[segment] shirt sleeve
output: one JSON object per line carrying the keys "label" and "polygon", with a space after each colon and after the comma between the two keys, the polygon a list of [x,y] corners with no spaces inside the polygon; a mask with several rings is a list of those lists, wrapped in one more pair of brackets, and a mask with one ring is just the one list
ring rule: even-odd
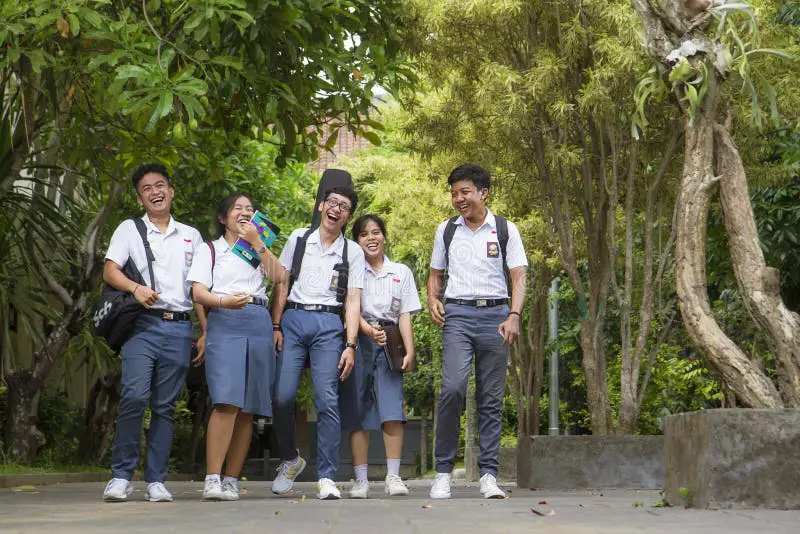
{"label": "shirt sleeve", "polygon": [[112,236],[109,245],[105,258],[112,261],[121,267],[124,267],[130,256],[130,241],[129,237],[131,232],[135,232],[135,226],[132,221],[126,220],[117,227]]}
{"label": "shirt sleeve", "polygon": [[444,271],[446,267],[444,248],[444,231],[447,221],[445,221],[438,226],[434,237],[433,251],[430,266],[431,268]]}
{"label": "shirt sleeve", "polygon": [[280,262],[287,271],[291,272],[293,256],[297,241],[304,231],[305,233],[305,229],[297,229],[291,233],[286,243],[281,252],[279,259]]}
{"label": "shirt sleeve", "polygon": [[403,264],[401,268],[403,271],[403,279],[401,289],[401,304],[399,313],[413,313],[421,310],[421,304],[415,281],[411,270]]}
{"label": "shirt sleeve", "polygon": [[211,289],[213,281],[211,255],[209,246],[202,244],[195,249],[194,256],[187,278],[188,283],[198,282]]}
{"label": "shirt sleeve", "polygon": [[508,222],[509,238],[506,253],[506,262],[509,269],[522,266],[528,266],[528,262],[522,242],[520,233],[516,225],[510,221]]}
{"label": "shirt sleeve", "polygon": [[348,246],[349,267],[348,282],[348,289],[353,288],[363,289],[364,285],[365,267],[365,258],[364,253],[360,246],[349,240],[345,240],[345,246]]}

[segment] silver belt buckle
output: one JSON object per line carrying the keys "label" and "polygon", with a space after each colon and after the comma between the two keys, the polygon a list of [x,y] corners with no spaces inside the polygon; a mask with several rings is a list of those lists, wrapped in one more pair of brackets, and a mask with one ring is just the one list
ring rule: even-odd
{"label": "silver belt buckle", "polygon": [[171,312],[164,312],[162,317],[166,320],[173,320],[174,318],[173,313]]}
{"label": "silver belt buckle", "polygon": [[486,307],[488,304],[487,299],[480,299],[476,300],[476,307]]}

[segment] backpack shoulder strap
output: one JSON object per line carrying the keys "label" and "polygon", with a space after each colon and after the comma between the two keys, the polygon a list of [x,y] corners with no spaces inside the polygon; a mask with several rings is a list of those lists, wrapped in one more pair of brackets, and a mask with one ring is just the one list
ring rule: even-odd
{"label": "backpack shoulder strap", "polygon": [[291,291],[291,287],[298,278],[302,267],[302,261],[305,254],[307,239],[314,230],[313,228],[309,228],[302,236],[298,237],[295,247],[292,259],[292,265],[290,273],[290,280],[289,291]]}
{"label": "backpack shoulder strap", "polygon": [[147,237],[147,228],[144,222],[141,218],[134,218],[133,221],[139,233],[143,243],[147,260],[151,285],[151,289],[156,290],[156,282],[154,276],[152,265],[155,259]]}
{"label": "backpack shoulder strap", "polygon": [[501,216],[495,216],[498,239],[503,260],[505,266],[507,266],[507,247],[509,238],[508,223],[507,219]]}
{"label": "backpack shoulder strap", "polygon": [[444,242],[445,266],[445,270],[447,270],[449,263],[449,247],[452,242],[453,238],[458,226],[456,223],[458,216],[454,216],[447,221],[444,232],[443,236]]}

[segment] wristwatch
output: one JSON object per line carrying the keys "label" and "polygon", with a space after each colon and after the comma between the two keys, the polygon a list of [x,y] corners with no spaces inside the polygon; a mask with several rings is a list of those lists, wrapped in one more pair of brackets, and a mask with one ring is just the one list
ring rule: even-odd
{"label": "wristwatch", "polygon": [[264,244],[261,248],[256,251],[258,254],[262,254],[267,251],[268,247],[265,245]]}
{"label": "wristwatch", "polygon": [[358,345],[354,343],[348,342],[346,342],[345,346],[346,350],[347,348],[351,348],[355,351],[357,351],[358,347]]}

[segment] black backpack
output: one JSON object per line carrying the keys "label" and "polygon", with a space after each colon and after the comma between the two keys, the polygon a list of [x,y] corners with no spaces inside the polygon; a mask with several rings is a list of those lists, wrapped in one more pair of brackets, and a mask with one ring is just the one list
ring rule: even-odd
{"label": "black backpack", "polygon": [[[442,299],[447,285],[449,260],[449,249],[458,226],[456,222],[460,216],[454,216],[448,220],[443,236],[444,242],[445,264],[444,277],[442,287],[440,291],[440,299]],[[507,247],[509,236],[507,219],[499,215],[495,215],[497,234],[503,263],[505,268],[504,271],[507,286],[509,277],[506,260],[507,254]]]}
{"label": "black backpack", "polygon": [[[141,305],[131,293],[119,290],[106,284],[100,297],[93,307],[90,313],[91,323],[90,327],[93,334],[105,339],[107,343],[115,353],[119,351],[132,334],[136,321],[145,308]],[[155,259],[147,237],[147,229],[144,222],[141,218],[135,218],[133,221],[141,237],[145,250],[150,278],[152,282],[152,290],[156,289],[152,265]],[[138,268],[130,257],[122,270],[126,277],[141,286],[147,286]]]}
{"label": "black backpack", "polygon": [[[334,266],[334,269],[338,274],[336,294],[336,300],[342,305],[345,301],[349,277],[348,244],[345,237],[343,248],[342,257],[342,261]],[[302,266],[302,262],[305,252],[308,237],[314,232],[315,228],[311,226],[303,235],[298,238],[294,251],[292,261],[292,265],[290,273],[289,294],[294,283],[299,277]]]}

